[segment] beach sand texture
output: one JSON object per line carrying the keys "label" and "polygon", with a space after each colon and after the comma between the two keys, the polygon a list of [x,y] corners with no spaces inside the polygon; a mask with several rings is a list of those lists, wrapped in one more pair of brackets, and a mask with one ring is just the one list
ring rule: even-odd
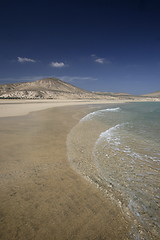
{"label": "beach sand texture", "polygon": [[9,239],[16,240],[33,240],[74,239],[124,239],[129,239],[130,228],[131,224],[122,212],[121,209],[93,185],[88,182],[71,168],[67,159],[66,139],[68,134],[81,117],[89,112],[89,106],[75,106],[54,108],[28,114],[24,116],[6,117],[0,118],[0,184],[1,191],[0,198],[0,239],[5,240]]}
{"label": "beach sand texture", "polygon": [[108,100],[94,100],[96,101],[88,100],[41,100],[22,100],[18,99],[14,100],[8,100],[4,99],[6,100],[0,100],[0,117],[17,116],[26,115],[31,112],[38,111],[55,107],[67,106],[76,105],[96,104],[115,103],[123,103],[126,101],[124,100],[119,100],[117,99],[116,101]]}

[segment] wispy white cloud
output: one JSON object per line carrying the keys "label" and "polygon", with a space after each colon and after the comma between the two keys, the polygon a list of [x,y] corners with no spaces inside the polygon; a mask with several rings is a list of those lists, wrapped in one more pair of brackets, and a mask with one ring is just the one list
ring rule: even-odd
{"label": "wispy white cloud", "polygon": [[91,57],[93,58],[94,62],[101,64],[108,64],[112,62],[110,61],[105,58],[98,57],[94,54],[92,54]]}
{"label": "wispy white cloud", "polygon": [[96,57],[95,62],[102,64],[106,63],[105,62],[105,58],[97,58]]}
{"label": "wispy white cloud", "polygon": [[37,61],[35,60],[30,58],[22,57],[17,57],[17,61],[21,63],[30,62],[35,63]]}
{"label": "wispy white cloud", "polygon": [[51,67],[60,68],[65,67],[67,65],[63,62],[51,62],[50,65]]}
{"label": "wispy white cloud", "polygon": [[74,76],[59,76],[57,77],[64,81],[68,82],[81,81],[94,81],[99,80],[97,78],[89,77]]}

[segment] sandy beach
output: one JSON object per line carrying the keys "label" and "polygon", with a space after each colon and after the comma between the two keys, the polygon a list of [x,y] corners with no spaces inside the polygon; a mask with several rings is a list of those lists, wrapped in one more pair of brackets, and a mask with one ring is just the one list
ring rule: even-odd
{"label": "sandy beach", "polygon": [[112,100],[95,100],[93,101],[89,99],[89,100],[44,100],[2,100],[1,98],[0,103],[0,117],[19,116],[26,115],[31,112],[38,111],[55,107],[79,105],[94,104],[116,103],[123,103],[128,101],[122,100],[116,100],[118,101]]}
{"label": "sandy beach", "polygon": [[92,102],[85,102],[85,105],[82,101],[72,102],[53,102],[41,103],[9,101],[1,101],[0,108],[0,176],[1,180],[0,209],[0,240],[10,239],[15,240],[33,240],[74,239],[120,239],[124,240],[130,238],[130,230],[131,224],[120,208],[111,199],[106,197],[102,192],[83,178],[72,169],[67,159],[66,139],[69,132],[81,118],[89,112],[91,107]]}

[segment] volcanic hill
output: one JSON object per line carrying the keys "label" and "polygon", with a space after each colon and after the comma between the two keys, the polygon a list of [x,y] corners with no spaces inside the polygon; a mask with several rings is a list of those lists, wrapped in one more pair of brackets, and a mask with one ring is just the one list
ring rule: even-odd
{"label": "volcanic hill", "polygon": [[74,86],[59,79],[55,78],[44,78],[46,79],[39,80],[32,82],[25,82],[9,84],[0,85],[0,98],[9,98],[30,99],[48,99],[67,98],[71,99],[78,98],[91,98],[93,94],[84,90]]}
{"label": "volcanic hill", "polygon": [[47,78],[43,79],[31,82],[22,82],[10,84],[1,84],[0,87],[0,98],[3,99],[94,99],[92,100],[99,99],[103,99],[112,100],[116,99],[120,100],[120,99],[132,101],[137,100],[144,101],[148,99],[153,99],[160,98],[160,92],[155,93],[153,94],[149,94],[146,96],[134,96],[126,93],[122,93],[100,92],[90,92],[77,87],[73,85],[56,78]]}

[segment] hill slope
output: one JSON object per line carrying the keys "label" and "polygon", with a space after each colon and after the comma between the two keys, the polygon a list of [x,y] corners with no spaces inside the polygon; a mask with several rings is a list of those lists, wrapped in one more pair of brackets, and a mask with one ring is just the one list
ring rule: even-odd
{"label": "hill slope", "polygon": [[39,91],[43,90],[52,91],[56,91],[73,92],[84,92],[84,90],[83,90],[65,82],[59,79],[53,78],[48,78],[40,80],[39,80],[32,82],[30,82],[22,83],[17,86],[16,86],[15,90],[28,91]]}
{"label": "hill slope", "polygon": [[84,90],[74,86],[59,79],[53,78],[47,78],[45,79],[39,80],[32,82],[24,82],[20,83],[8,84],[0,85],[0,97],[3,98],[21,98],[25,99],[36,98],[63,98],[71,98],[92,97],[93,94]]}
{"label": "hill slope", "polygon": [[10,84],[6,84],[0,85],[0,98],[3,99],[58,99],[96,99],[121,100],[121,99],[129,101],[136,100],[141,101],[149,99],[151,100],[154,98],[160,98],[160,92],[149,94],[146,96],[136,96],[130,95],[126,93],[122,93],[100,92],[90,92],[79,88],[73,85],[56,78],[46,78],[44,79],[31,82],[23,82]]}
{"label": "hill slope", "polygon": [[155,92],[143,95],[142,96],[156,97],[160,97],[160,91],[157,91]]}

